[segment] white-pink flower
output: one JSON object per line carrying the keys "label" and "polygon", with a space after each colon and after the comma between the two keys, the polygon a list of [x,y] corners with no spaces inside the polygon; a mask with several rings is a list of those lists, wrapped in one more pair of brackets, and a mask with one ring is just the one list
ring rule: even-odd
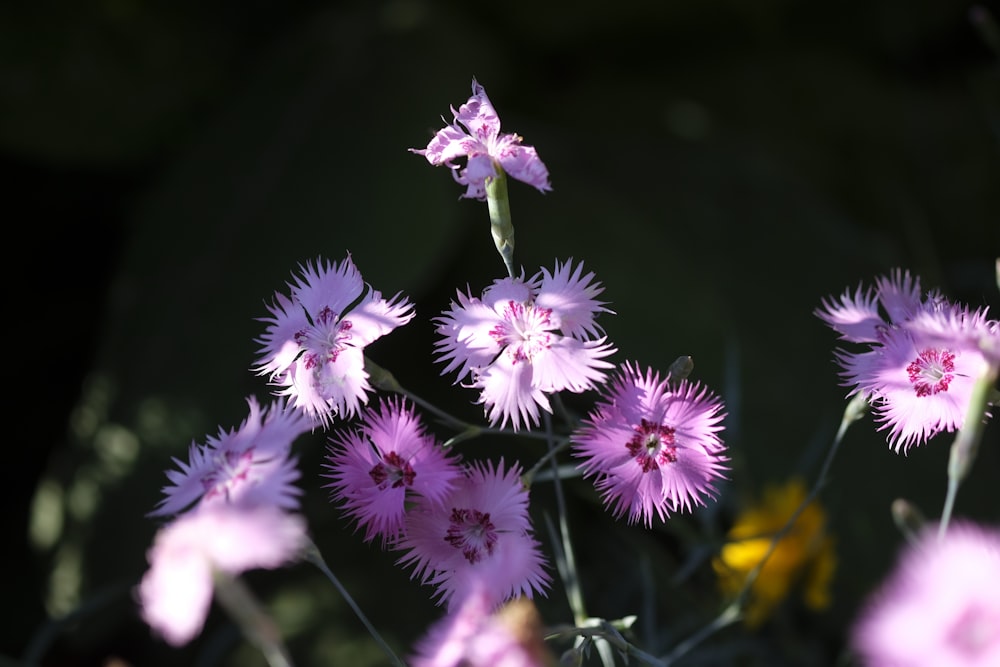
{"label": "white-pink flower", "polygon": [[142,618],[169,643],[178,646],[187,643],[200,632],[208,612],[213,593],[213,571],[217,570],[234,576],[251,569],[275,569],[295,559],[306,542],[305,524],[301,517],[283,512],[277,508],[264,506],[249,508],[230,505],[212,505],[180,516],[159,531],[147,556],[150,564],[137,589]]}
{"label": "white-pink flower", "polygon": [[[471,98],[456,111],[452,108],[454,121],[436,133],[425,149],[409,149],[413,153],[423,155],[433,166],[445,165],[450,169],[456,181],[467,188],[464,197],[482,200],[486,197],[485,186],[486,179],[496,177],[502,170],[514,178],[533,186],[543,192],[551,190],[547,169],[538,156],[534,147],[522,145],[522,137],[512,133],[501,134],[499,118],[483,87],[473,78]],[[465,168],[454,161],[463,157],[467,158]]]}
{"label": "white-pink flower", "polygon": [[375,340],[410,321],[414,315],[412,304],[398,294],[388,301],[364,282],[349,255],[343,262],[333,263],[320,259],[300,267],[300,274],[290,286],[290,296],[276,292],[273,304],[268,308],[272,316],[260,319],[268,325],[259,341],[262,345],[255,370],[262,375],[268,375],[272,384],[282,387],[278,394],[290,397],[294,405],[327,425],[335,415],[353,416],[367,399],[370,387],[364,365],[363,349]]}
{"label": "white-pink flower", "polygon": [[528,511],[528,493],[520,480],[520,468],[516,466],[506,469],[502,458],[495,468],[491,462],[472,464],[453,490],[440,504],[421,499],[406,513],[403,534],[396,547],[406,553],[398,563],[415,566],[412,576],[436,588],[441,601],[451,605],[458,595],[484,582],[488,587],[486,594],[494,606],[519,595],[528,597],[547,588],[550,579],[545,570],[539,543],[533,538]]}
{"label": "white-pink flower", "polygon": [[470,377],[469,387],[481,390],[478,402],[484,405],[489,423],[504,426],[510,421],[515,431],[523,424],[539,424],[539,408],[551,412],[547,394],[564,390],[580,393],[604,381],[607,369],[613,366],[603,359],[617,351],[607,340],[595,319],[600,312],[611,312],[596,297],[604,290],[591,273],[583,274],[582,263],[573,268],[571,261],[557,263],[553,272],[543,269],[526,282],[523,277],[498,279],[478,298],[459,292],[449,310],[435,320],[441,338],[436,345],[438,361],[447,363],[443,373],[458,370],[457,382]]}
{"label": "white-pink flower", "polygon": [[917,543],[906,548],[893,572],[871,597],[855,621],[851,642],[863,665],[873,667],[992,667],[1000,664],[1000,570],[1000,529],[960,521],[952,525],[941,540],[934,529],[924,532]]}

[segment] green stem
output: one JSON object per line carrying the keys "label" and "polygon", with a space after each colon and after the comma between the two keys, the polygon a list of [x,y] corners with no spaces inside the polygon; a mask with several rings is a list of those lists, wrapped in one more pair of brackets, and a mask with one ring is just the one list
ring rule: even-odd
{"label": "green stem", "polygon": [[406,667],[405,663],[396,655],[370,622],[344,587],[328,567],[315,544],[311,540],[304,550],[304,557],[324,573],[337,589],[373,638],[392,663],[398,667]]}
{"label": "green stem", "polygon": [[245,637],[258,647],[271,667],[291,667],[292,661],[281,639],[280,632],[273,620],[264,610],[247,586],[239,579],[216,569],[213,573],[215,598],[239,626]]}
{"label": "green stem", "polygon": [[509,277],[513,278],[515,274],[513,262],[514,242],[514,229],[511,218],[506,175],[500,167],[496,165],[497,175],[486,179],[485,185],[489,214],[491,222],[491,232],[495,245],[505,264]]}
{"label": "green stem", "polygon": [[992,402],[996,402],[994,385],[998,374],[998,364],[991,364],[986,372],[975,382],[963,424],[952,445],[949,456],[947,493],[938,532],[939,539],[945,535],[953,510],[959,487],[969,472],[976,458],[985,428],[984,415]]}

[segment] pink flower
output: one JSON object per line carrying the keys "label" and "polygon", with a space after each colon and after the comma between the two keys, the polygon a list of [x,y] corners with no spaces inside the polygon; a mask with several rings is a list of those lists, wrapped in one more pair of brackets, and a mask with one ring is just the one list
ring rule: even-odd
{"label": "pink flower", "polygon": [[[843,384],[852,387],[849,396],[861,392],[869,397],[881,429],[888,429],[888,444],[898,453],[925,442],[940,432],[953,432],[962,427],[974,385],[996,360],[1000,327],[996,321],[987,319],[987,309],[972,311],[949,302],[937,292],[930,292],[925,299],[920,298],[919,281],[897,271],[890,277],[878,278],[875,291],[842,294],[839,304],[828,300],[815,313],[841,335],[842,340],[868,345],[860,351],[836,350],[835,356],[842,369]],[[883,317],[878,311],[879,303],[887,314]]]}
{"label": "pink flower", "polygon": [[201,505],[223,503],[247,505],[274,505],[286,509],[296,509],[301,491],[293,485],[300,475],[294,459],[290,457],[291,445],[296,438],[312,428],[312,422],[300,412],[277,403],[261,409],[254,397],[247,398],[250,413],[239,428],[228,432],[221,429],[217,437],[208,437],[205,445],[190,444],[188,463],[173,459],[180,469],[166,472],[170,484],[162,488],[165,495],[150,516],[162,516],[180,513],[196,503]]}
{"label": "pink flower", "polygon": [[365,540],[370,541],[378,535],[385,541],[394,542],[402,528],[406,505],[419,496],[425,497],[430,504],[439,506],[453,489],[462,472],[458,465],[433,438],[425,433],[424,428],[414,411],[400,400],[381,401],[378,410],[367,409],[363,414],[363,422],[360,428],[342,432],[331,439],[324,476],[334,480],[326,486],[333,489],[333,496],[342,503],[348,515],[357,520],[359,528],[365,528]]}
{"label": "pink flower", "polygon": [[967,523],[955,523],[940,541],[935,530],[925,532],[916,544],[906,548],[893,572],[870,599],[856,620],[852,633],[852,646],[867,667],[991,667],[1000,664],[1000,579],[995,575],[1000,569],[1000,530]]}
{"label": "pink flower", "polygon": [[275,293],[275,303],[268,307],[273,317],[260,318],[269,325],[258,342],[263,345],[256,369],[260,375],[269,375],[272,383],[283,388],[279,393],[291,397],[295,405],[318,419],[326,426],[334,415],[354,416],[361,404],[367,402],[367,392],[371,389],[364,366],[363,349],[370,343],[409,321],[413,316],[412,304],[398,295],[389,300],[383,299],[380,293],[364,283],[349,255],[340,263],[318,260],[300,267],[300,274],[290,286],[291,296]]}
{"label": "pink flower", "polygon": [[593,272],[582,276],[582,263],[572,270],[571,261],[560,265],[557,261],[553,274],[543,269],[526,282],[521,278],[497,279],[484,291],[481,299],[458,292],[458,303],[452,302],[450,310],[435,319],[437,330],[443,337],[436,345],[440,362],[448,362],[443,374],[458,369],[458,382],[471,375],[470,387],[480,389],[479,403],[484,404],[490,424],[505,426],[509,420],[516,431],[524,423],[539,424],[539,407],[551,413],[547,393],[567,390],[578,393],[592,388],[606,378],[604,370],[613,366],[602,359],[616,352],[594,320],[599,312],[611,312],[596,298],[603,290],[599,283],[593,283]]}
{"label": "pink flower", "polygon": [[537,612],[529,601],[521,599],[515,601],[498,613],[494,610],[495,604],[487,590],[481,584],[463,593],[462,602],[433,626],[415,646],[417,654],[410,662],[411,667],[543,667],[554,663],[544,646]]}
{"label": "pink flower", "polygon": [[234,576],[253,568],[274,569],[294,559],[305,542],[305,525],[301,517],[285,513],[274,507],[260,507],[248,508],[229,505],[215,505],[182,515],[158,531],[148,555],[150,567],[141,580],[137,591],[143,619],[172,645],[179,646],[188,642],[200,632],[208,612],[213,590],[213,571],[218,570]]}
{"label": "pink flower", "polygon": [[911,446],[922,444],[940,432],[953,432],[962,427],[975,383],[988,369],[990,363],[979,346],[977,332],[987,335],[996,325],[985,319],[985,311],[970,312],[956,306],[943,309],[921,311],[901,327],[887,330],[882,343],[869,352],[860,354],[841,353],[837,356],[844,368],[845,382],[855,386],[855,391],[869,392],[880,430],[889,429],[888,443],[897,452],[907,452]]}
{"label": "pink flower", "polygon": [[488,583],[488,596],[494,605],[522,594],[529,597],[547,587],[550,579],[543,568],[544,562],[539,543],[533,538],[528,513],[528,493],[520,481],[520,470],[517,466],[505,471],[502,458],[496,469],[490,462],[473,464],[441,506],[422,499],[406,514],[404,530],[397,547],[407,553],[399,560],[399,564],[415,566],[412,576],[436,587],[442,602],[452,603],[456,595],[482,582]]}
{"label": "pink flower", "polygon": [[[551,190],[547,170],[533,147],[521,145],[522,138],[514,133],[500,134],[500,120],[483,87],[473,78],[472,86],[473,96],[456,111],[452,108],[454,122],[437,132],[425,149],[409,149],[414,153],[425,156],[432,166],[446,165],[451,170],[456,181],[468,188],[463,197],[484,200],[486,179],[496,177],[502,170],[514,178],[530,185],[543,192]],[[468,158],[463,169],[455,160],[462,157]]]}
{"label": "pink flower", "polygon": [[704,505],[703,496],[715,497],[714,481],[723,477],[729,459],[717,433],[722,430],[723,406],[720,399],[698,384],[683,380],[671,383],[669,377],[663,380],[649,368],[643,376],[636,366],[625,363],[606,394],[572,437],[574,455],[580,458],[585,477],[593,477],[606,505],[617,518],[627,513],[629,524],[641,521],[649,528],[654,512],[662,522],[674,511],[691,511],[693,505]]}

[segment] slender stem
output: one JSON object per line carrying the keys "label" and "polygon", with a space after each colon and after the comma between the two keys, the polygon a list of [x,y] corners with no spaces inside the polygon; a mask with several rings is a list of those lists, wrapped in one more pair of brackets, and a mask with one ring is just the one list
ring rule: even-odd
{"label": "slender stem", "polygon": [[292,667],[292,661],[281,639],[280,632],[273,620],[264,610],[250,590],[242,580],[221,571],[216,570],[213,574],[214,589],[216,600],[224,607],[240,628],[246,638],[258,647],[271,667]]}
{"label": "slender stem", "polygon": [[405,663],[396,655],[370,622],[366,616],[337,578],[328,567],[315,544],[310,541],[305,550],[305,558],[324,573],[337,589],[373,638],[392,663],[398,667],[406,667]]}
{"label": "slender stem", "polygon": [[938,539],[943,538],[951,518],[958,489],[968,474],[976,458],[985,428],[984,416],[996,393],[994,386],[998,373],[998,364],[991,364],[974,385],[962,427],[957,434],[950,450],[948,470],[948,484],[946,496],[938,531]]}
{"label": "slender stem", "polygon": [[740,592],[734,601],[724,609],[718,617],[691,637],[677,645],[665,659],[665,664],[669,665],[720,629],[726,627],[740,618],[752,587],[764,566],[776,549],[778,544],[789,532],[803,511],[816,497],[826,482],[830,467],[849,426],[865,413],[868,400],[867,395],[859,392],[847,405],[835,438],[823,462],[815,483],[806,496],[782,527],[774,534],[767,550],[759,562],[747,576]]}

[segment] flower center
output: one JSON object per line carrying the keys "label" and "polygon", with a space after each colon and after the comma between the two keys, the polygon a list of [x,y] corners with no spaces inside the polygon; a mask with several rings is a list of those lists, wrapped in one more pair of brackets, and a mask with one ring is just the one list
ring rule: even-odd
{"label": "flower center", "polygon": [[973,604],[970,608],[966,609],[947,636],[947,640],[960,653],[967,658],[974,661],[976,657],[987,654],[1000,644],[1000,618],[996,611],[991,611],[978,604]]}
{"label": "flower center", "polygon": [[405,460],[395,452],[390,452],[383,456],[382,460],[371,469],[369,474],[376,486],[382,489],[387,487],[398,488],[403,486],[412,487],[416,474],[409,462]]}
{"label": "flower center", "polygon": [[231,451],[225,451],[215,457],[214,461],[215,465],[213,470],[202,477],[201,482],[204,491],[203,496],[206,500],[216,498],[230,502],[242,487],[250,486],[251,475],[254,463],[254,448],[250,447],[243,452]]}
{"label": "flower center", "polygon": [[483,513],[477,510],[453,508],[451,512],[450,523],[444,539],[454,548],[461,550],[463,556],[471,563],[476,563],[487,557],[491,556],[498,540],[498,534],[489,513]]}
{"label": "flower center", "polygon": [[947,391],[950,383],[953,379],[955,354],[946,349],[926,348],[907,366],[907,374],[915,392],[918,397],[931,396],[943,391]]}
{"label": "flower center", "polygon": [[534,356],[548,348],[552,340],[551,308],[540,308],[510,300],[503,310],[503,321],[494,326],[489,335],[502,347],[515,363],[522,361],[532,362]]}
{"label": "flower center", "polygon": [[314,320],[312,326],[301,330],[295,334],[296,343],[305,348],[303,358],[306,369],[315,369],[326,363],[334,363],[345,344],[352,336],[350,332],[353,325],[350,320],[341,320],[339,315],[325,305]]}
{"label": "flower center", "polygon": [[675,429],[642,419],[639,426],[635,427],[635,433],[626,445],[630,454],[640,466],[643,472],[646,473],[677,461],[677,451],[675,435]]}

